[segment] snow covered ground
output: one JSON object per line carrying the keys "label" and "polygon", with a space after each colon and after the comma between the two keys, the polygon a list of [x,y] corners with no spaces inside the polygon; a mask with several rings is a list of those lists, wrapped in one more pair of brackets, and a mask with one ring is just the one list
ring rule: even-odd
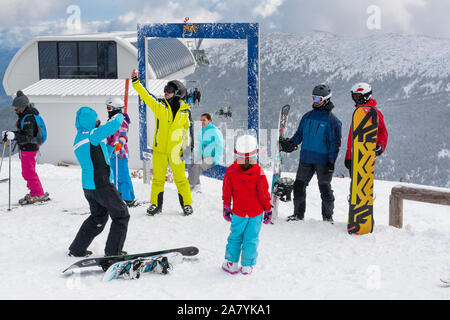
{"label": "snow covered ground", "polygon": [[[67,249],[86,216],[70,214],[62,210],[88,208],[81,187],[81,170],[76,166],[66,168],[43,164],[37,168],[45,189],[53,200],[45,205],[16,208],[8,213],[8,183],[0,183],[0,299],[247,299],[450,299],[450,289],[440,286],[439,277],[450,277],[450,207],[406,201],[404,205],[404,230],[388,226],[389,191],[397,182],[375,181],[375,228],[373,233],[365,236],[349,236],[346,231],[349,179],[334,178],[333,183],[336,198],[335,225],[321,222],[319,189],[314,178],[308,189],[306,220],[302,222],[286,222],[284,218],[292,213],[292,203],[281,203],[279,220],[273,225],[263,225],[260,241],[258,263],[252,276],[230,275],[221,270],[229,224],[222,219],[221,181],[202,177],[203,194],[194,194],[194,215],[187,217],[181,215],[175,185],[167,183],[163,213],[154,217],[146,217],[146,206],[130,209],[131,216],[125,250],[131,253],[194,245],[201,250],[196,260],[176,265],[170,275],[147,274],[140,279],[132,281],[119,280],[103,284],[101,269],[85,270],[64,276],[60,272],[78,259],[66,256]],[[28,191],[22,178],[18,159],[13,157],[12,168],[12,199],[14,203]],[[96,238],[90,248],[97,255],[102,255],[109,225],[102,234]],[[142,180],[133,179],[137,197],[143,200],[149,198],[150,186],[142,184]],[[0,177],[7,177],[7,158]]]}

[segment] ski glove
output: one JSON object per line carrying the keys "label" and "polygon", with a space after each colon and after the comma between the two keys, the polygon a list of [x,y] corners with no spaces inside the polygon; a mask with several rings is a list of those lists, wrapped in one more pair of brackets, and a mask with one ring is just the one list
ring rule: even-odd
{"label": "ski glove", "polygon": [[119,142],[118,142],[115,144],[114,153],[119,154],[122,148],[122,144]]}
{"label": "ski glove", "polygon": [[376,156],[380,156],[384,151],[383,146],[381,145],[377,145],[375,149],[374,148],[375,154]]}
{"label": "ski glove", "polygon": [[351,159],[345,159],[345,160],[344,164],[347,169],[350,170],[351,170]]}
{"label": "ski glove", "polygon": [[297,146],[292,140],[288,138],[280,137],[279,141],[280,147],[280,151],[287,152],[285,153],[290,153],[296,150],[297,150]]}
{"label": "ski glove", "polygon": [[326,167],[327,165],[328,173],[333,173],[334,171],[334,163],[330,162],[327,162]]}
{"label": "ski glove", "polygon": [[269,224],[271,222],[272,218],[272,211],[270,208],[269,210],[265,210],[264,212],[263,223],[265,224]]}
{"label": "ski glove", "polygon": [[3,131],[2,134],[2,141],[10,140],[14,140],[15,136],[14,132],[10,131]]}
{"label": "ski glove", "polygon": [[231,221],[232,212],[230,206],[224,205],[223,208],[223,215],[224,219],[228,222],[232,222]]}

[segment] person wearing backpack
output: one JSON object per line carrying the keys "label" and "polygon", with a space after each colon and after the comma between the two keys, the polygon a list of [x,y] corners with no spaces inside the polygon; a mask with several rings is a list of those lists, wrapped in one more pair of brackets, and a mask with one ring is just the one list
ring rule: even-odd
{"label": "person wearing backpack", "polygon": [[26,180],[28,189],[31,191],[17,202],[22,205],[32,204],[49,200],[49,193],[44,191],[40,180],[36,170],[36,156],[39,150],[40,145],[46,140],[46,132],[45,125],[36,108],[30,103],[28,98],[22,91],[18,91],[12,103],[13,108],[18,116],[18,120],[16,124],[17,131],[2,131],[2,140],[14,140],[19,147],[22,171],[22,177]]}

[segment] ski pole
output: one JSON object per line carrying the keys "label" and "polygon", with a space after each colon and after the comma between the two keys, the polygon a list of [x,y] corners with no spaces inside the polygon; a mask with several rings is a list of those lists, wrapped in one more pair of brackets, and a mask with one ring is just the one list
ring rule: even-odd
{"label": "ski pole", "polygon": [[12,144],[12,140],[10,140],[9,143],[9,192],[8,207],[8,211],[12,210],[11,209],[11,162]]}
{"label": "ski pole", "polygon": [[0,168],[0,173],[1,171],[1,170],[3,162],[5,152],[6,148],[7,141],[6,140],[3,144],[2,159],[1,157]]}
{"label": "ski pole", "polygon": [[128,102],[129,88],[129,80],[131,79],[127,78],[125,80],[125,85],[124,102],[124,113],[127,113]]}
{"label": "ski pole", "polygon": [[116,182],[115,180],[116,184],[116,188],[119,192],[118,181],[118,154],[116,154],[116,178],[115,176],[116,180],[115,178]]}

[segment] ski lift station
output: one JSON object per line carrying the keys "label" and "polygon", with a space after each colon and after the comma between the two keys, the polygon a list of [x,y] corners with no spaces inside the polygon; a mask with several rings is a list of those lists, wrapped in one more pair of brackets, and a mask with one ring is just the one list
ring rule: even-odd
{"label": "ski lift station", "polygon": [[[3,85],[7,95],[14,96],[18,90],[22,90],[39,111],[47,126],[48,138],[41,148],[39,161],[54,164],[61,162],[77,164],[72,147],[76,133],[75,120],[77,110],[82,106],[90,106],[96,111],[102,123],[107,122],[107,114],[105,102],[108,97],[119,97],[123,99],[125,88],[125,79],[130,77],[131,71],[138,68],[137,32],[114,32],[116,33],[36,37],[24,45],[11,60],[3,79]],[[184,78],[195,71],[196,61],[191,51],[183,42],[176,38],[147,38],[146,88],[157,97],[163,97],[163,88],[168,80],[177,79],[185,83]],[[128,111],[131,121],[129,134],[130,168],[143,168],[139,150],[140,136],[140,121],[138,95],[130,84],[129,90]],[[146,130],[151,142],[154,129],[154,121],[152,112],[146,112]]]}

